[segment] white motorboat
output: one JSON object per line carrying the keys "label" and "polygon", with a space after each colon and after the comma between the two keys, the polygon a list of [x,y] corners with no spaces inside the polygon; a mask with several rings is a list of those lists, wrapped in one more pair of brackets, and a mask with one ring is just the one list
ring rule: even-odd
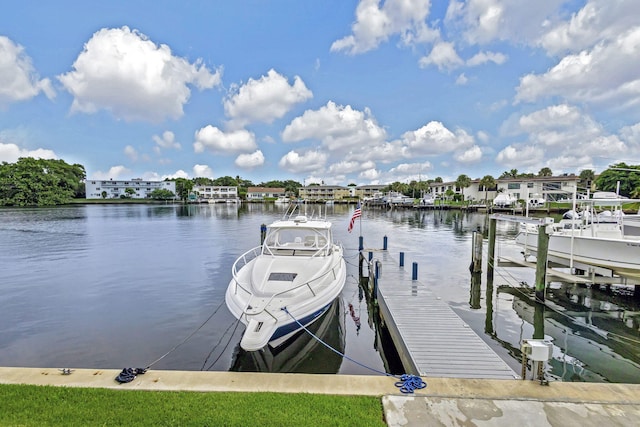
{"label": "white motorboat", "polygon": [[274,202],[274,203],[279,204],[288,204],[290,203],[290,199],[288,197],[284,196],[279,196]]}
{"label": "white motorboat", "polygon": [[343,247],[332,240],[331,223],[325,219],[313,219],[304,215],[291,216],[268,225],[263,244],[248,251],[240,256],[232,266],[233,277],[229,284],[225,297],[228,308],[246,327],[240,345],[246,351],[256,351],[268,345],[274,348],[283,344],[301,328],[298,323],[306,326],[318,319],[341,293],[346,279],[346,266],[343,256]]}
{"label": "white motorboat", "polygon": [[420,205],[425,206],[433,206],[435,203],[435,199],[432,193],[428,193],[424,192],[420,200]]}
{"label": "white motorboat", "polygon": [[391,207],[396,206],[409,206],[414,204],[414,199],[399,192],[389,191],[391,192],[387,193],[384,199],[387,205]]}
{"label": "white motorboat", "polygon": [[509,207],[514,206],[517,202],[519,200],[510,194],[505,193],[501,193],[497,195],[493,201],[493,205],[497,207]]}
{"label": "white motorboat", "polygon": [[[612,273],[621,276],[634,279],[640,279],[640,215],[626,215],[620,210],[597,212],[596,208],[600,206],[619,206],[623,203],[635,202],[628,199],[591,199],[581,201],[585,208],[580,214],[570,211],[559,222],[548,225],[550,229],[547,259],[558,264],[600,274]],[[515,240],[524,250],[525,255],[536,254],[538,237],[537,226],[523,224]]]}

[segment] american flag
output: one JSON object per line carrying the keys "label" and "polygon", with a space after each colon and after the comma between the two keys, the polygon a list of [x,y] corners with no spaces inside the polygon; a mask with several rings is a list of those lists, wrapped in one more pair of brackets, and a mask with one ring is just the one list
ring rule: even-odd
{"label": "american flag", "polygon": [[358,203],[352,215],[348,228],[348,232],[351,233],[352,230],[356,219],[360,217],[362,213],[360,203]]}

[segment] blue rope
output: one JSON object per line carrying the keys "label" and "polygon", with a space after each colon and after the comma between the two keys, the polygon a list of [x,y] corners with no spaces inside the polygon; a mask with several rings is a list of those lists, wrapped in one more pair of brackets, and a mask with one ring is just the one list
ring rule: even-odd
{"label": "blue rope", "polygon": [[401,381],[396,382],[395,386],[399,388],[402,393],[409,394],[414,392],[414,390],[419,389],[425,388],[427,384],[422,379],[420,376],[418,376],[407,374],[405,374],[400,377]]}
{"label": "blue rope", "polygon": [[282,307],[282,310],[290,316],[301,328],[315,339],[333,352],[350,361],[364,368],[383,375],[395,378],[400,380],[395,383],[395,387],[399,387],[400,392],[407,394],[413,393],[417,389],[421,389],[427,386],[426,382],[419,376],[404,374],[400,376],[387,373],[365,365],[353,359],[341,352],[340,352],[332,347],[310,331],[302,324],[288,311],[286,307]]}

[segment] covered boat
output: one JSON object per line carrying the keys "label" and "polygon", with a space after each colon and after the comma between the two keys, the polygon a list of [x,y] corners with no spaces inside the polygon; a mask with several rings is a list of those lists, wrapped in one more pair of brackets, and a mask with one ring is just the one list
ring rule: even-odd
{"label": "covered boat", "polygon": [[346,279],[346,266],[341,245],[333,242],[331,224],[328,220],[309,218],[305,215],[290,216],[268,225],[263,244],[248,251],[240,256],[232,266],[233,277],[229,284],[225,297],[228,308],[246,327],[240,345],[245,351],[256,351],[268,345],[275,348],[283,344],[301,328],[297,322],[306,326],[318,319],[341,293]]}

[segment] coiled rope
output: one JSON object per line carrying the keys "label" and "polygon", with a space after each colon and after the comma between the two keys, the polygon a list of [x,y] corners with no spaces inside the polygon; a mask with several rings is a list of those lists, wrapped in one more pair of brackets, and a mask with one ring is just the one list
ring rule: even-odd
{"label": "coiled rope", "polygon": [[330,350],[344,358],[364,368],[380,374],[398,379],[399,381],[395,382],[395,386],[398,387],[400,392],[407,394],[413,393],[415,390],[425,388],[427,385],[425,381],[419,376],[408,374],[404,374],[400,376],[387,373],[365,365],[351,358],[345,354],[335,349],[313,333],[301,323],[290,313],[286,307],[283,307],[282,310],[299,326],[308,334]]}

